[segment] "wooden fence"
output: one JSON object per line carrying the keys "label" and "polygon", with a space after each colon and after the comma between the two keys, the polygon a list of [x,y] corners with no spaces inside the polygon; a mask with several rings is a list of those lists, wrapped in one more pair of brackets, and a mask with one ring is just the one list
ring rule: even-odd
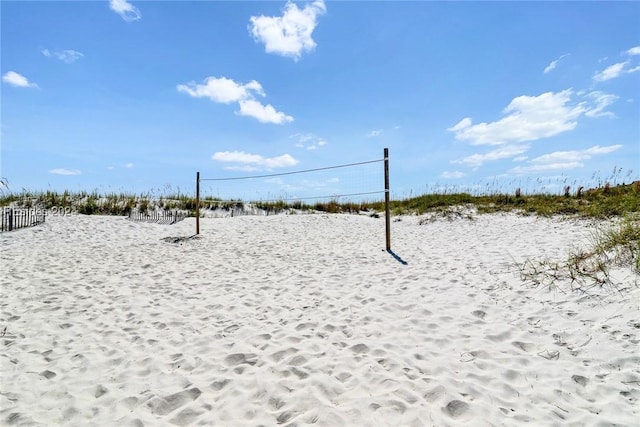
{"label": "wooden fence", "polygon": [[44,209],[40,208],[20,208],[2,207],[0,230],[1,232],[14,230],[34,226],[45,222],[46,213]]}
{"label": "wooden fence", "polygon": [[165,211],[143,212],[133,211],[129,213],[128,219],[132,221],[147,222],[162,224],[173,224],[183,220],[190,215],[187,211],[172,210],[170,211]]}

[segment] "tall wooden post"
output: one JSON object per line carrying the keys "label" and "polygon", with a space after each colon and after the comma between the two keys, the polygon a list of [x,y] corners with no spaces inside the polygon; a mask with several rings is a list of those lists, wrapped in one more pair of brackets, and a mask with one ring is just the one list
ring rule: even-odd
{"label": "tall wooden post", "polygon": [[385,192],[385,205],[386,239],[386,250],[389,251],[391,250],[390,235],[390,209],[389,202],[390,204],[389,175],[389,155],[388,148],[384,148],[384,158]]}
{"label": "tall wooden post", "polygon": [[196,235],[199,235],[200,229],[200,209],[199,211],[200,205],[200,174],[198,170],[196,177],[196,209],[195,207],[196,213]]}

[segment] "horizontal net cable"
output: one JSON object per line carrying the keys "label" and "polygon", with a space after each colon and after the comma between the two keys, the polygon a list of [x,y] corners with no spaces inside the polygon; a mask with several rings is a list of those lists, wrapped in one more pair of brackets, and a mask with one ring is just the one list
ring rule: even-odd
{"label": "horizontal net cable", "polygon": [[280,173],[263,175],[258,175],[238,177],[220,178],[200,178],[200,181],[222,181],[237,180],[257,178],[261,178],[282,176],[296,174],[312,172],[341,168],[349,167],[367,164],[382,162],[385,160],[383,159],[377,159],[379,160],[374,160],[355,163],[319,168],[296,171]]}

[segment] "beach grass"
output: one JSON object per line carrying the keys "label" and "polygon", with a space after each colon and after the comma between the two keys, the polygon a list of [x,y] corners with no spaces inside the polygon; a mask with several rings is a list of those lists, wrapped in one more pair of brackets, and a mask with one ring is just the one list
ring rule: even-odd
{"label": "beach grass", "polygon": [[[442,212],[464,206],[474,209],[478,214],[501,212],[516,212],[526,215],[538,215],[548,217],[556,215],[603,219],[623,216],[627,214],[640,211],[640,181],[612,186],[607,182],[596,188],[586,189],[579,187],[573,191],[567,185],[561,194],[553,194],[541,191],[523,195],[518,188],[511,192],[488,191],[476,195],[465,192],[438,192],[389,201],[392,215],[420,215],[431,212]],[[30,207],[37,206],[45,209],[58,208],[71,208],[83,214],[128,215],[133,209],[144,212],[151,210],[185,210],[195,215],[196,197],[178,192],[151,191],[143,194],[90,191],[29,191],[11,192],[7,179],[3,179],[0,197],[0,206]],[[330,213],[384,212],[385,206],[383,200],[352,202],[333,198],[312,202],[280,200],[261,201],[223,200],[205,195],[200,201],[200,210],[227,210],[242,209],[248,204],[259,210],[269,213],[300,211],[316,211]]]}
{"label": "beach grass", "polygon": [[622,292],[640,286],[640,216],[637,212],[628,214],[614,222],[600,225],[592,233],[586,247],[574,248],[563,261],[548,259],[535,260],[529,259],[522,263],[515,263],[519,266],[521,278],[528,283],[534,286],[542,286],[555,291],[566,291],[560,284],[568,284],[568,290],[588,293],[604,289],[610,291]]}

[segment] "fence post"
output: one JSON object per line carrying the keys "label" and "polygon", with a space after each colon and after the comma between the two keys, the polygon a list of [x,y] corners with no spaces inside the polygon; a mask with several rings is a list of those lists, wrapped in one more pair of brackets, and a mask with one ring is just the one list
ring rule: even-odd
{"label": "fence post", "polygon": [[389,201],[390,197],[389,188],[389,155],[388,148],[384,148],[384,158],[385,192],[385,217],[386,239],[386,250],[389,251],[391,250],[390,235],[390,212]]}
{"label": "fence post", "polygon": [[200,204],[200,174],[198,170],[196,177],[196,235],[199,235],[200,232],[199,227],[200,214],[199,210]]}
{"label": "fence post", "polygon": [[9,211],[8,226],[8,230],[10,231],[14,230],[13,229],[14,213],[13,208],[10,208]]}

